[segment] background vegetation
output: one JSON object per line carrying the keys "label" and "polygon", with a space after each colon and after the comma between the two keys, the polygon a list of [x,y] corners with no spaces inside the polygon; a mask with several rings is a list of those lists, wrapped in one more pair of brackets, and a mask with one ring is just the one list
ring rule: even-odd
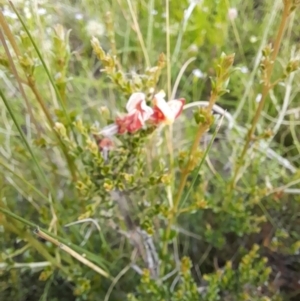
{"label": "background vegetation", "polygon": [[[300,297],[299,236],[300,183],[299,158],[300,153],[299,116],[299,39],[300,21],[297,0],[242,1],[238,0],[160,1],[107,0],[97,1],[13,1],[13,5],[1,0],[0,29],[0,109],[0,300],[38,300],[42,301],[117,300],[142,301],[175,300],[296,300]],[[185,110],[171,127],[144,130],[136,134],[117,137],[107,165],[102,158],[98,132],[115,118],[118,112],[125,112],[125,105],[131,93],[142,89],[147,94],[150,88],[166,91],[168,98],[186,98]],[[210,113],[212,107],[215,119]]]}

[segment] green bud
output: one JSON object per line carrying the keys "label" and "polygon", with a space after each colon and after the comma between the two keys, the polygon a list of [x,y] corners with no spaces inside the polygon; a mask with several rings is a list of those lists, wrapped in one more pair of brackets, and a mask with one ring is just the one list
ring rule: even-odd
{"label": "green bud", "polygon": [[269,44],[263,48],[262,51],[262,55],[265,57],[269,57],[273,50],[272,46],[273,45]]}
{"label": "green bud", "polygon": [[150,270],[146,269],[144,269],[143,272],[142,279],[141,277],[141,282],[146,284],[149,283],[150,283],[151,277],[151,275]]}
{"label": "green bud", "polygon": [[24,48],[25,49],[27,50],[32,48],[32,44],[27,34],[23,31],[22,32],[21,30],[20,35],[21,42]]}
{"label": "green bud", "polygon": [[86,134],[87,131],[83,124],[82,120],[81,119],[77,119],[77,120],[73,122],[74,125],[77,130],[82,134]]}
{"label": "green bud", "polygon": [[139,91],[142,89],[142,82],[140,77],[138,76],[134,76],[132,82],[134,90]]}
{"label": "green bud", "polygon": [[123,72],[119,70],[120,71],[118,71],[112,75],[113,77],[113,79],[117,85],[118,84],[121,87],[123,87],[127,81],[126,77],[123,73]]}
{"label": "green bud", "polygon": [[181,273],[184,275],[190,272],[191,267],[192,269],[192,264],[191,260],[187,257],[186,256],[182,258],[181,263]]}
{"label": "green bud", "polygon": [[216,91],[217,85],[216,80],[214,78],[210,77],[211,83],[211,87],[212,91]]}
{"label": "green bud", "polygon": [[289,61],[286,67],[286,73],[289,74],[299,69],[300,60],[298,59],[293,59]]}
{"label": "green bud", "polygon": [[106,120],[108,120],[110,117],[110,113],[109,109],[105,106],[101,106],[99,109],[99,111],[102,117]]}
{"label": "green bud", "polygon": [[87,148],[86,146],[87,150],[88,150],[93,154],[95,155],[96,154],[99,152],[98,146],[95,141],[93,141],[89,139],[88,138],[86,142],[87,144]]}
{"label": "green bud", "polygon": [[60,122],[56,122],[54,128],[59,134],[60,136],[65,137],[66,137],[67,134],[65,126],[61,123]]}
{"label": "green bud", "polygon": [[263,72],[264,72],[266,68],[265,63],[266,62],[262,61],[259,66],[260,70]]}
{"label": "green bud", "polygon": [[1,65],[7,68],[9,67],[9,63],[7,57],[6,57],[2,54],[0,54],[0,65]]}
{"label": "green bud", "polygon": [[76,186],[76,187],[79,191],[83,191],[87,186],[81,181],[77,181]]}
{"label": "green bud", "polygon": [[221,66],[223,71],[225,71],[229,70],[232,66],[234,61],[235,55],[236,54],[232,54],[228,55],[222,54],[221,59],[222,57],[222,62]]}
{"label": "green bud", "polygon": [[161,53],[159,56],[158,62],[158,66],[160,69],[164,68],[164,67],[166,63],[166,58],[164,53]]}
{"label": "green bud", "polygon": [[65,33],[64,27],[60,24],[56,24],[54,27],[54,31],[56,35],[56,36],[59,40],[64,41],[66,36]]}
{"label": "green bud", "polygon": [[216,70],[216,77],[219,78],[221,77],[223,69],[222,71],[222,69],[221,65],[217,65],[216,68],[215,72]]}
{"label": "green bud", "polygon": [[41,281],[45,281],[49,279],[49,278],[53,273],[53,269],[50,267],[46,267],[41,273],[39,276],[39,280]]}
{"label": "green bud", "polygon": [[20,64],[23,69],[25,72],[27,76],[33,75],[34,70],[35,66],[34,61],[25,53],[24,55],[19,57]]}
{"label": "green bud", "polygon": [[106,59],[106,55],[104,51],[100,45],[99,41],[96,37],[92,37],[91,43],[93,50],[98,58],[98,59],[102,61]]}
{"label": "green bud", "polygon": [[199,109],[194,111],[194,118],[197,124],[204,124],[206,120],[206,113],[205,115],[202,108]]}
{"label": "green bud", "polygon": [[111,180],[107,179],[105,179],[105,181],[103,185],[104,190],[108,192],[113,190],[114,188],[114,186]]}

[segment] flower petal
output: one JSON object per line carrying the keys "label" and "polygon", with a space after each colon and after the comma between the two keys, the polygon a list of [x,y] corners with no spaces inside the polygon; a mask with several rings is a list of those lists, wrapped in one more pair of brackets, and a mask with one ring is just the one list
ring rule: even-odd
{"label": "flower petal", "polygon": [[145,94],[141,92],[136,92],[131,95],[126,105],[126,108],[128,112],[134,111],[133,110],[138,108],[141,104],[145,103],[146,106],[145,99]]}
{"label": "flower petal", "polygon": [[145,95],[144,93],[138,92],[132,94],[127,103],[126,108],[129,114],[136,114],[136,115],[142,124],[144,124],[150,117],[153,113],[153,110],[146,104]]}
{"label": "flower petal", "polygon": [[141,113],[143,121],[147,121],[153,113],[154,112],[152,108],[147,105],[146,102],[142,102],[141,105]]}
{"label": "flower petal", "polygon": [[185,99],[183,98],[180,99],[172,100],[167,103],[171,111],[174,118],[175,119],[180,115],[183,109],[183,107],[185,103]]}
{"label": "flower petal", "polygon": [[154,102],[154,109],[156,110],[158,109],[162,114],[163,115],[165,120],[170,122],[174,121],[174,119],[173,114],[164,98],[165,97],[165,93],[162,91],[158,93],[154,96],[153,104]]}
{"label": "flower petal", "polygon": [[153,110],[154,111],[150,118],[150,121],[154,123],[154,124],[158,124],[165,121],[165,117],[164,115],[159,108],[155,106]]}
{"label": "flower petal", "polygon": [[103,128],[99,133],[99,134],[104,136],[106,137],[110,137],[116,134],[117,132],[118,134],[118,125],[114,123],[109,125],[108,125]]}
{"label": "flower petal", "polygon": [[118,117],[116,120],[116,123],[118,127],[118,133],[120,134],[124,134],[127,132],[133,133],[142,128],[143,124],[144,124],[140,119],[140,112],[136,110],[122,117]]}
{"label": "flower petal", "polygon": [[166,102],[164,98],[165,94],[164,92],[159,92],[161,93],[156,94],[153,100],[154,108],[154,112],[151,118],[152,121],[157,124],[161,122],[167,124],[172,124],[177,117],[179,116],[182,111],[185,101],[186,100],[182,98],[180,99],[173,100]]}
{"label": "flower petal", "polygon": [[161,98],[163,98],[163,100],[166,96],[166,92],[165,94],[164,90],[160,90],[157,94],[156,93],[154,97],[158,99]]}

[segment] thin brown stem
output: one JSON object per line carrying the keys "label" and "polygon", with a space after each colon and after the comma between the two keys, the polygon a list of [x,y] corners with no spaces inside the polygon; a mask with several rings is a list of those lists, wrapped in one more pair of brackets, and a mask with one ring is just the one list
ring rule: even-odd
{"label": "thin brown stem", "polygon": [[[213,92],[210,97],[209,104],[206,109],[207,114],[206,118],[206,122],[200,124],[191,148],[190,150],[189,157],[187,164],[183,171],[182,171],[178,189],[174,199],[173,207],[170,215],[165,234],[165,241],[162,250],[162,255],[164,256],[167,254],[168,240],[170,236],[171,230],[172,225],[176,222],[176,218],[178,215],[178,209],[179,205],[184,189],[186,185],[187,179],[190,173],[194,159],[193,158],[199,146],[200,140],[209,127],[211,123],[211,112],[212,108],[216,101],[218,96],[217,92]],[[164,265],[162,265],[162,276],[164,273]]]}
{"label": "thin brown stem", "polygon": [[255,114],[252,121],[251,126],[247,134],[245,143],[239,158],[239,162],[236,166],[234,173],[233,179],[231,185],[231,191],[236,184],[238,175],[243,161],[253,137],[256,127],[265,104],[268,95],[270,90],[273,86],[271,82],[271,77],[274,66],[275,61],[278,55],[282,39],[291,10],[291,5],[292,7],[291,1],[284,1],[284,7],[281,20],[275,40],[273,51],[271,57],[271,61],[266,67],[266,76],[263,84],[261,100],[260,101]]}
{"label": "thin brown stem", "polygon": [[[50,113],[43,100],[38,90],[37,89],[35,84],[32,78],[28,78],[29,87],[30,87],[42,109],[52,129],[54,127],[54,123],[51,117]],[[59,141],[61,148],[64,154],[71,173],[74,181],[77,179],[76,173],[76,169],[72,160],[69,155],[67,150],[63,143],[62,139],[56,131],[54,131],[56,136]]]}
{"label": "thin brown stem", "polygon": [[[191,148],[189,156],[189,160],[185,169],[182,174],[182,177],[181,177],[179,186],[178,191],[174,200],[174,207],[177,208],[179,204],[182,193],[186,183],[187,178],[189,174],[193,158],[198,148],[200,141],[200,140],[209,127],[210,126],[210,122],[208,120],[206,123],[200,124]],[[206,109],[207,113],[211,115],[211,110],[217,99],[217,94],[212,92],[211,97],[209,103]]]}
{"label": "thin brown stem", "polygon": [[14,37],[9,27],[1,10],[0,11],[0,24],[11,45],[14,50],[14,51],[18,57],[22,54],[21,53],[18,47],[16,42],[15,41]]}
{"label": "thin brown stem", "polygon": [[[5,38],[0,28],[0,38],[8,59],[11,72],[12,72],[15,77],[19,87],[19,89],[25,101],[26,107],[31,119],[37,130],[38,134],[42,131],[42,128],[37,123],[33,113],[27,97],[23,88],[22,83],[22,82],[19,76],[12,57],[7,45]],[[15,51],[18,51],[17,45],[13,45],[15,46],[13,47]],[[1,15],[0,13],[0,17],[1,19]],[[10,33],[9,29],[8,30]]]}

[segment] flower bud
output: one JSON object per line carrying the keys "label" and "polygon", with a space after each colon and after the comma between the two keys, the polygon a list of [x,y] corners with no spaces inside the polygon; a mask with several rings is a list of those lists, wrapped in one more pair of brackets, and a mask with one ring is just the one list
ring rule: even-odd
{"label": "flower bud", "polygon": [[65,137],[66,137],[66,133],[67,134],[65,126],[61,123],[60,122],[56,122],[54,128],[59,134],[60,136]]}
{"label": "flower bud", "polygon": [[289,61],[286,67],[286,73],[289,74],[297,70],[298,68],[299,70],[299,66],[300,60],[298,59],[293,59]]}

